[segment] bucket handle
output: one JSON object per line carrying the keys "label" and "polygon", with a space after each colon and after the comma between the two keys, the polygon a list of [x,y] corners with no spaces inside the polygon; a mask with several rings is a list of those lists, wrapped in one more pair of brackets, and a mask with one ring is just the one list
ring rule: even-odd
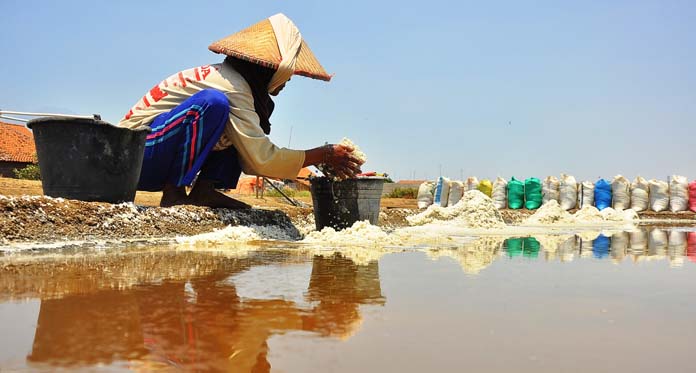
{"label": "bucket handle", "polygon": [[65,118],[84,119],[88,119],[101,120],[101,115],[97,114],[87,115],[79,115],[59,114],[47,113],[25,112],[2,110],[0,110],[0,118],[8,119],[26,123],[30,120],[27,119],[14,117],[8,115],[28,116],[33,117],[54,117]]}

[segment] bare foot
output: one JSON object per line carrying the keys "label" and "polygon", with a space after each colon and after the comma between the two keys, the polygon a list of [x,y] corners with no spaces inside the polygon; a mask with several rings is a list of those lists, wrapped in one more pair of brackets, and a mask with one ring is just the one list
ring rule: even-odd
{"label": "bare foot", "polygon": [[160,207],[171,207],[171,206],[187,204],[188,202],[185,187],[178,187],[172,184],[166,184],[164,187],[162,197],[160,203]]}
{"label": "bare foot", "polygon": [[205,206],[217,208],[242,209],[250,209],[252,206],[227,196],[213,188],[213,183],[206,180],[199,180],[189,194],[187,203],[200,206]]}

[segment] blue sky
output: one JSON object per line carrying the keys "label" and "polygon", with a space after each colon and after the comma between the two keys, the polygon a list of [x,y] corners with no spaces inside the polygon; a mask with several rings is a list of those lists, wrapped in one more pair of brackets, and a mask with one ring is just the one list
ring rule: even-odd
{"label": "blue sky", "polygon": [[696,178],[696,81],[696,1],[497,1],[479,2],[457,1],[382,2],[374,1],[65,1],[0,0],[0,74],[0,109],[63,112],[81,114],[99,113],[114,124],[153,84],[182,69],[221,61],[221,57],[206,50],[210,43],[280,11],[292,18],[325,68],[336,76],[328,83],[296,76],[276,100],[272,138],[278,145],[304,149],[350,137],[368,154],[367,169],[388,172],[396,179],[437,177],[440,173],[455,178],[472,175],[480,178],[546,176],[567,172],[581,179],[610,178],[617,174],[663,179],[672,172]]}

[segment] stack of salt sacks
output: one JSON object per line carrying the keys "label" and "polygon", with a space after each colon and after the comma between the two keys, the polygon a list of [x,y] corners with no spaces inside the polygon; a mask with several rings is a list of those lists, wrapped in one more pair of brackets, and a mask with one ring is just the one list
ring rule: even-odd
{"label": "stack of salt sacks", "polygon": [[560,193],[560,188],[559,190],[560,185],[559,180],[554,176],[549,176],[544,179],[542,187],[542,200],[543,204],[553,200],[557,202],[559,201]]}
{"label": "stack of salt sacks", "polygon": [[524,196],[525,192],[523,183],[514,177],[510,181],[507,185],[508,189],[508,208],[513,209],[521,209],[524,204]]}
{"label": "stack of salt sacks", "polygon": [[672,212],[686,211],[689,206],[689,186],[687,178],[683,176],[675,175],[670,176],[669,190],[670,196],[669,205]]}
{"label": "stack of salt sacks", "polygon": [[484,180],[481,180],[477,188],[480,191],[485,195],[489,197],[492,197],[493,187],[493,185],[491,181],[487,179],[482,179]]}
{"label": "stack of salt sacks", "polygon": [[594,189],[595,187],[593,183],[589,181],[583,181],[578,189],[578,198],[577,196],[578,204],[578,208],[580,209],[586,206],[594,206]]}
{"label": "stack of salt sacks", "polygon": [[436,186],[435,187],[433,204],[439,206],[443,207],[447,207],[449,195],[450,183],[450,179],[441,176],[437,180]]}
{"label": "stack of salt sacks", "polygon": [[433,204],[434,200],[434,194],[436,183],[431,181],[427,181],[422,183],[419,187],[418,192],[417,203],[419,209],[424,209]]}
{"label": "stack of salt sacks", "polygon": [[612,206],[612,191],[611,184],[607,181],[603,179],[599,179],[595,184],[594,189],[594,195],[595,207],[600,211],[607,208]]}
{"label": "stack of salt sacks", "polygon": [[[494,205],[497,209],[505,209],[507,206],[507,188],[508,184],[506,180],[498,176],[493,184],[492,193],[492,197]],[[696,183],[694,188],[694,193],[696,196]]]}
{"label": "stack of salt sacks", "polygon": [[611,184],[611,188],[613,204],[613,208],[616,210],[624,210],[630,208],[630,199],[631,195],[630,190],[630,183],[628,179],[621,175],[617,175],[613,180]]}
{"label": "stack of salt sacks", "polygon": [[468,177],[465,183],[465,187],[466,191],[476,190],[477,189],[479,185],[479,179],[478,181],[477,177]]}
{"label": "stack of salt sacks", "polygon": [[461,198],[464,192],[465,187],[463,182],[459,181],[450,181],[449,192],[447,206],[452,206],[456,204]]}
{"label": "stack of salt sacks", "polygon": [[651,179],[649,183],[649,206],[651,211],[659,212],[667,210],[669,203],[669,185],[664,181],[660,181],[655,179]]}
{"label": "stack of salt sacks", "polygon": [[532,177],[525,180],[524,190],[525,196],[525,208],[529,210],[537,209],[541,206],[542,202],[542,192],[541,181],[537,178]]}
{"label": "stack of salt sacks", "polygon": [[567,211],[576,207],[577,205],[577,191],[578,189],[576,179],[572,176],[564,174],[561,174],[561,177],[559,185],[559,202],[562,209]]}
{"label": "stack of salt sacks", "polygon": [[634,180],[630,187],[631,209],[637,212],[647,210],[649,203],[649,184],[647,180],[640,176],[637,176]]}

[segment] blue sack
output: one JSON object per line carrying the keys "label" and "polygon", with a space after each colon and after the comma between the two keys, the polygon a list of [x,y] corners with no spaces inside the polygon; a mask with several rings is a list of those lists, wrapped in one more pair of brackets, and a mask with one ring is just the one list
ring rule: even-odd
{"label": "blue sack", "polygon": [[604,209],[612,206],[612,190],[611,185],[607,180],[601,179],[595,183],[594,195],[595,203],[596,208],[600,211]]}

